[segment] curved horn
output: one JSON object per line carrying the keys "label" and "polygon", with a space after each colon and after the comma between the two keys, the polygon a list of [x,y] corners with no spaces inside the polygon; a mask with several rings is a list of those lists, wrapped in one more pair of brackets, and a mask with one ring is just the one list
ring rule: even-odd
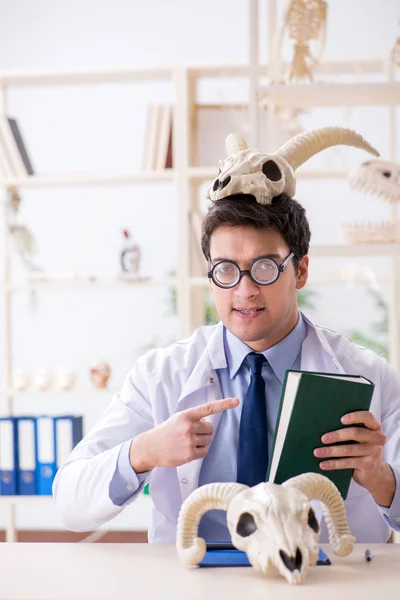
{"label": "curved horn", "polygon": [[283,484],[285,486],[292,486],[304,493],[310,500],[318,500],[322,502],[324,506],[324,515],[329,535],[329,541],[335,553],[340,556],[346,556],[352,552],[355,539],[352,535],[347,522],[344,504],[343,500],[336,486],[325,476],[315,473],[306,473],[290,479]]}
{"label": "curved horn", "polygon": [[288,161],[295,170],[313,156],[324,149],[337,145],[344,145],[351,146],[365,150],[375,156],[380,156],[379,152],[374,148],[359,134],[351,129],[334,126],[317,128],[312,130],[298,135],[287,142],[275,153],[281,156]]}
{"label": "curved horn", "polygon": [[178,554],[183,564],[188,565],[198,564],[204,556],[206,551],[206,544],[203,539],[197,537],[199,524],[200,520],[204,513],[212,509],[227,510],[228,507],[233,497],[240,492],[248,488],[246,485],[235,483],[211,483],[200,487],[193,492],[183,503],[178,518],[176,544]]}
{"label": "curved horn", "polygon": [[230,133],[227,137],[225,141],[225,145],[226,151],[228,156],[234,155],[244,150],[248,149],[248,145],[244,139],[240,134]]}

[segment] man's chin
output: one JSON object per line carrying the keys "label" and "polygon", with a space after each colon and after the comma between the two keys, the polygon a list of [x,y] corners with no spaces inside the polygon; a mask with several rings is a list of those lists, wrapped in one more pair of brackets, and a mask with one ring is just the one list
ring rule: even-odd
{"label": "man's chin", "polygon": [[255,327],[255,324],[247,323],[241,324],[235,324],[229,328],[232,334],[245,343],[250,342],[256,342],[264,339],[268,335],[268,331],[265,327],[261,329],[259,326]]}

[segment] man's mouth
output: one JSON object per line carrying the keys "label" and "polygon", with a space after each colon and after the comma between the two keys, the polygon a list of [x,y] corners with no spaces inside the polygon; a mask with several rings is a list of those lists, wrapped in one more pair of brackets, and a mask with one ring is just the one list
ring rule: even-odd
{"label": "man's mouth", "polygon": [[264,308],[254,308],[250,309],[233,309],[234,311],[239,313],[243,315],[254,315],[264,310]]}

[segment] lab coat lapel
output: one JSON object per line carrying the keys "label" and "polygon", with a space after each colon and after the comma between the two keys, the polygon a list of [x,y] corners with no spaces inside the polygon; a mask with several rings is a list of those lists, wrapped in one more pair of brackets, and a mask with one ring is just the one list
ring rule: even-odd
{"label": "lab coat lapel", "polygon": [[307,335],[302,345],[301,362],[301,370],[308,371],[344,374],[345,372],[342,366],[335,355],[333,350],[324,336],[304,314],[302,314],[303,318],[307,325]]}

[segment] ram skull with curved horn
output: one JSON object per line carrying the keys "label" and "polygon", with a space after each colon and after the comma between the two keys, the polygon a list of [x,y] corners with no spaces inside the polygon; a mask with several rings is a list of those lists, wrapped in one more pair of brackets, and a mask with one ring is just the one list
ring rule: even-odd
{"label": "ram skull with curved horn", "polygon": [[292,584],[302,583],[310,565],[315,565],[318,558],[318,543],[320,527],[310,503],[314,499],[322,503],[329,536],[329,541],[334,553],[340,556],[346,556],[352,552],[355,539],[351,534],[347,522],[343,500],[336,486],[325,476],[313,473],[307,473],[290,479],[281,485],[270,483],[260,483],[252,488],[238,483],[211,483],[198,488],[183,502],[178,520],[176,546],[180,560],[185,565],[195,565],[201,562],[206,552],[206,544],[204,539],[198,537],[198,529],[201,517],[211,509],[227,510],[227,523],[233,545],[240,550],[245,551],[252,566],[259,572],[266,575],[273,566]]}
{"label": "ram skull with curved horn", "polygon": [[241,136],[236,134],[230,134],[226,139],[227,158],[219,162],[219,174],[207,191],[206,197],[212,201],[216,201],[232,195],[241,194],[253,195],[260,204],[271,204],[272,198],[284,193],[293,199],[296,188],[295,171],[310,158],[326,148],[338,145],[346,145],[362,149],[376,156],[380,154],[360,135],[351,129],[333,126],[319,128],[297,135],[282,146],[279,150],[272,154],[267,154],[248,148],[247,144]]}

